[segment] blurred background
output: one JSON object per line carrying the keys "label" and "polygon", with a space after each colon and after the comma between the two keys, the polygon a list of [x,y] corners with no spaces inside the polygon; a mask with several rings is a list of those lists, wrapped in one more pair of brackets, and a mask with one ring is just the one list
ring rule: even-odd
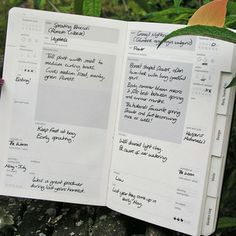
{"label": "blurred background", "polygon": [[[44,201],[31,200],[0,197],[0,236],[20,235],[24,236],[31,235],[47,236],[48,235],[85,235],[103,236],[136,235],[155,236],[184,235],[177,232],[169,231],[149,225],[146,223],[124,216],[119,215],[105,208],[98,207],[80,206],[70,204],[56,203]],[[197,0],[91,0],[0,0],[0,74],[1,76],[4,57],[4,52],[8,13],[9,9],[15,6],[29,8],[75,14],[95,16],[122,20],[135,21],[141,21],[165,23],[186,24],[194,12],[202,5],[211,1]],[[217,230],[213,235],[236,235],[236,113],[234,108],[234,114],[224,179]],[[119,231],[114,234],[106,234],[103,230],[107,227],[99,223],[99,217],[106,215],[106,223],[115,219],[119,220],[124,227],[123,231]],[[229,0],[227,8],[226,27],[236,29],[236,1]],[[58,227],[75,227],[76,223],[82,217],[86,222],[85,231],[81,230],[81,234],[77,233],[71,234],[67,231],[58,231]],[[89,231],[90,227],[95,224],[100,225],[101,231]],[[48,229],[43,231],[43,227]],[[32,213],[34,217],[30,216]],[[35,216],[41,217],[40,219]]]}

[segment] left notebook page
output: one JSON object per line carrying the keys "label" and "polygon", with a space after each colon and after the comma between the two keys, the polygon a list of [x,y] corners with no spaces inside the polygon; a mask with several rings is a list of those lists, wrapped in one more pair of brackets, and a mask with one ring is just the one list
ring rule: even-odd
{"label": "left notebook page", "polygon": [[0,194],[79,203],[101,205],[105,204],[111,148],[112,136],[116,110],[117,91],[119,86],[120,68],[127,24],[121,21],[48,12],[17,8],[13,8],[9,13],[9,17],[3,77],[6,81],[1,95],[0,106]]}

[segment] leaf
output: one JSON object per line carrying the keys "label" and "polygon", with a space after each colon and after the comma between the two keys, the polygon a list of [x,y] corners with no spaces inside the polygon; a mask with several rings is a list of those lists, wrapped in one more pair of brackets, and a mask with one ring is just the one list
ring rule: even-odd
{"label": "leaf", "polygon": [[191,15],[188,13],[183,13],[185,14],[181,14],[174,19],[172,23],[179,24],[186,24],[188,20]]}
{"label": "leaf", "polygon": [[34,8],[39,9],[40,4],[41,0],[34,0]]}
{"label": "leaf", "polygon": [[147,2],[142,0],[135,0],[135,1],[144,11],[148,12],[150,9],[148,8],[150,8]]}
{"label": "leaf", "polygon": [[143,19],[143,20],[148,21],[163,23],[174,23],[172,22],[182,14],[189,14],[189,16],[193,14],[194,13],[194,9],[188,8],[179,7],[177,8],[171,8],[164,10],[156,12],[153,12],[146,15]]}
{"label": "leaf", "polygon": [[7,225],[13,225],[14,223],[14,221],[13,216],[7,213],[6,210],[1,207],[0,208],[0,229]]}
{"label": "leaf", "polygon": [[73,4],[74,6],[73,5],[74,9],[74,13],[81,15],[83,14],[83,0],[74,0]]}
{"label": "leaf", "polygon": [[84,0],[83,3],[83,13],[84,15],[93,16],[100,16],[101,12],[101,6],[102,8],[101,1],[102,0]]}
{"label": "leaf", "polygon": [[47,0],[49,4],[55,12],[60,12],[60,10],[49,0]]}
{"label": "leaf", "polygon": [[129,0],[127,3],[128,8],[132,16],[136,16],[145,15],[146,13],[144,9],[142,8],[141,7],[138,3],[137,5],[137,2],[133,0]]}
{"label": "leaf", "polygon": [[3,218],[3,221],[5,225],[13,225],[14,224],[14,220],[13,216],[8,214],[9,215],[5,215]]}
{"label": "leaf", "polygon": [[230,2],[232,1],[228,2],[227,9],[228,16],[229,15],[236,14],[236,2]]}
{"label": "leaf", "polygon": [[34,3],[34,8],[37,9],[43,9],[46,3],[46,0],[35,0],[33,1]]}
{"label": "leaf", "polygon": [[114,5],[118,5],[119,0],[111,0],[111,3]]}
{"label": "leaf", "polygon": [[180,7],[177,8],[175,7],[171,8],[169,8],[161,11],[155,12],[153,12],[147,15],[163,16],[167,16],[165,15],[172,16],[173,16],[185,13],[192,13],[190,14],[194,13],[195,10],[190,8]]}
{"label": "leaf", "polygon": [[226,9],[228,0],[213,0],[213,1],[206,4],[199,8],[193,15],[189,21],[188,25],[205,25],[222,27],[224,26],[227,8]]}
{"label": "leaf", "polygon": [[226,21],[225,26],[231,28],[236,28],[236,15],[230,15],[226,17]]}
{"label": "leaf", "polygon": [[174,7],[180,7],[180,5],[182,2],[182,0],[174,0]]}
{"label": "leaf", "polygon": [[228,84],[226,88],[230,88],[231,87],[236,86],[236,77],[234,77],[230,83],[229,86]]}
{"label": "leaf", "polygon": [[230,217],[221,217],[218,222],[217,229],[221,229],[232,228],[236,227],[236,218]]}
{"label": "leaf", "polygon": [[63,6],[58,6],[59,11],[62,12],[71,12],[72,10],[72,6],[71,5],[67,6],[68,5],[61,5]]}
{"label": "leaf", "polygon": [[194,26],[189,26],[176,30],[169,34],[162,40],[158,46],[158,47],[162,46],[160,45],[169,39],[178,36],[189,35],[202,36],[209,37],[225,41],[233,43],[236,43],[236,33],[228,29],[219,27],[212,26],[196,25]]}

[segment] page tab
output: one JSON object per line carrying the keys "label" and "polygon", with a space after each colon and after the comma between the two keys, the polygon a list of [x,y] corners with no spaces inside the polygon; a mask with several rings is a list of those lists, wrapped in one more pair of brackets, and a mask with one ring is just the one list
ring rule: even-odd
{"label": "page tab", "polygon": [[210,235],[214,230],[214,225],[215,221],[214,219],[216,206],[217,204],[217,198],[209,197],[207,197],[206,200],[205,210],[204,215],[202,229],[202,235]]}
{"label": "page tab", "polygon": [[228,113],[228,107],[230,95],[230,90],[228,89],[226,89],[226,87],[230,82],[232,79],[232,75],[233,74],[229,73],[222,72],[220,80],[220,88],[217,107],[217,112],[218,114],[227,115]]}
{"label": "page tab", "polygon": [[220,157],[222,156],[223,145],[225,133],[226,125],[227,121],[227,117],[223,115],[217,115],[216,120],[215,132],[213,142],[212,155],[214,155]]}
{"label": "page tab", "polygon": [[215,156],[212,156],[211,159],[211,166],[210,170],[208,186],[207,195],[213,197],[218,197],[218,193],[220,178],[222,171],[222,163],[223,159]]}

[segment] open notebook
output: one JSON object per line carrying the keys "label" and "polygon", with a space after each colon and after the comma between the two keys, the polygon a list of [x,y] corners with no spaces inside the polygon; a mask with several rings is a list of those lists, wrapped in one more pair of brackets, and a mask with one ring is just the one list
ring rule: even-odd
{"label": "open notebook", "polygon": [[7,81],[2,90],[0,104],[0,194],[5,195],[96,205],[104,205],[119,212],[148,222],[192,235],[208,235],[214,231],[216,223],[234,99],[234,89],[224,89],[235,74],[235,48],[232,44],[204,37],[188,36],[171,39],[157,49],[159,42],[166,34],[182,26],[178,25],[121,21],[17,8],[13,8],[9,14],[9,18],[3,78]]}

